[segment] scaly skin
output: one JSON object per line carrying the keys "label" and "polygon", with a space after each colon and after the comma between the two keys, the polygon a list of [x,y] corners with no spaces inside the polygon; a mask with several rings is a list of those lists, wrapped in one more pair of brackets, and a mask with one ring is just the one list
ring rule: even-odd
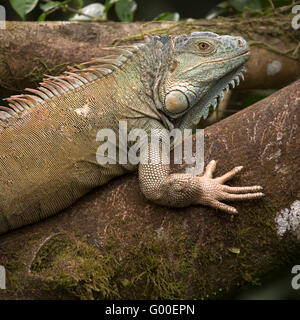
{"label": "scaly skin", "polygon": [[263,195],[259,186],[245,187],[230,187],[223,184],[242,169],[237,167],[223,176],[213,180],[212,176],[216,163],[210,162],[203,176],[199,177],[186,174],[170,174],[170,166],[162,163],[163,151],[146,154],[160,160],[158,164],[114,164],[100,165],[96,160],[96,152],[100,142],[96,142],[97,131],[106,128],[118,133],[119,120],[127,121],[128,131],[134,128],[141,128],[149,132],[155,128],[159,134],[161,129],[188,128],[203,117],[207,116],[210,105],[215,107],[223,89],[229,89],[228,84],[236,85],[235,77],[241,73],[241,68],[249,56],[247,44],[242,38],[220,36],[210,33],[195,33],[191,35],[148,37],[145,44],[109,49],[115,54],[104,58],[99,58],[84,64],[59,77],[46,79],[37,90],[29,89],[33,95],[22,95],[9,98],[10,107],[0,107],[0,201],[0,234],[27,224],[33,223],[52,215],[67,207],[93,188],[104,184],[114,177],[138,169],[141,189],[145,196],[155,202],[169,206],[187,206],[195,204],[204,204],[235,214],[237,209],[220,202],[224,200],[240,200],[257,198]]}

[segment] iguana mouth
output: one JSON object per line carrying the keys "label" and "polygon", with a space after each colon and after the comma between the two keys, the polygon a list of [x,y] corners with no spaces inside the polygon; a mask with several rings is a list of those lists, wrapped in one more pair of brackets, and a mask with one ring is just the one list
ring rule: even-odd
{"label": "iguana mouth", "polygon": [[249,56],[250,54],[250,50],[248,50],[246,51],[236,55],[233,57],[225,58],[216,60],[212,60],[208,62],[205,62],[205,64],[217,63],[226,61],[233,60],[242,56]]}
{"label": "iguana mouth", "polygon": [[181,120],[178,127],[182,129],[186,128],[190,128],[193,126],[198,124],[202,118],[206,119],[209,113],[210,107],[212,107],[215,111],[219,104],[224,98],[224,91],[227,93],[229,90],[234,88],[240,84],[240,79],[244,80],[244,76],[243,73],[246,72],[246,68],[243,66],[237,68],[219,80],[199,101],[199,102],[195,104]]}

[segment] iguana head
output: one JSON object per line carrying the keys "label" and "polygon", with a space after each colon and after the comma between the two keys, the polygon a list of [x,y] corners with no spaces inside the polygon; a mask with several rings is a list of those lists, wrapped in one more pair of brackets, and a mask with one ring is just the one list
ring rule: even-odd
{"label": "iguana head", "polygon": [[189,127],[194,123],[198,123],[202,117],[207,117],[210,105],[216,108],[218,103],[223,97],[223,90],[229,91],[229,84],[233,87],[239,83],[239,77],[243,77],[242,73],[246,69],[242,66],[249,58],[250,54],[247,42],[241,37],[227,36],[229,35],[220,36],[214,33],[208,32],[197,32],[190,35],[182,35],[168,39],[170,41],[163,40],[166,53],[165,61],[159,71],[162,74],[156,78],[156,82],[154,86],[154,95],[157,108],[173,122],[172,119],[180,118],[179,126],[184,128]]}

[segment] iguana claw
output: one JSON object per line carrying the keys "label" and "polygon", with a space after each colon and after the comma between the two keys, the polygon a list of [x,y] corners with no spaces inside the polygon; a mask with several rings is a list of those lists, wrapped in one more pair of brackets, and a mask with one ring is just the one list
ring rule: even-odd
{"label": "iguana claw", "polygon": [[264,193],[258,191],[264,189],[260,186],[232,187],[224,184],[242,170],[244,166],[238,166],[234,168],[230,171],[219,177],[213,179],[213,173],[216,168],[216,161],[212,160],[207,166],[205,170],[204,175],[198,178],[201,185],[201,189],[203,190],[203,195],[200,199],[196,200],[196,204],[202,204],[210,206],[232,214],[236,214],[239,212],[233,207],[225,204],[219,201],[228,201],[245,200],[259,198],[264,196]]}

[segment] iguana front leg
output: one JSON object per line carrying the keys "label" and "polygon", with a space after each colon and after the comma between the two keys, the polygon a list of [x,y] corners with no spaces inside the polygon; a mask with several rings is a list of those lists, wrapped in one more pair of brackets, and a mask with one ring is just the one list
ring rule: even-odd
{"label": "iguana front leg", "polygon": [[[158,164],[139,164],[139,180],[141,189],[144,195],[150,200],[159,204],[174,207],[183,207],[200,204],[210,206],[227,212],[231,214],[236,214],[237,210],[233,207],[223,203],[222,201],[245,200],[259,198],[265,195],[258,191],[262,190],[262,186],[237,187],[233,187],[223,184],[243,169],[242,166],[236,167],[220,177],[213,178],[213,173],[216,167],[216,161],[212,160],[207,166],[203,176],[200,177],[189,174],[176,173],[170,174],[170,165],[160,163]],[[162,159],[162,154],[153,155]],[[151,156],[151,148],[149,153]]]}

